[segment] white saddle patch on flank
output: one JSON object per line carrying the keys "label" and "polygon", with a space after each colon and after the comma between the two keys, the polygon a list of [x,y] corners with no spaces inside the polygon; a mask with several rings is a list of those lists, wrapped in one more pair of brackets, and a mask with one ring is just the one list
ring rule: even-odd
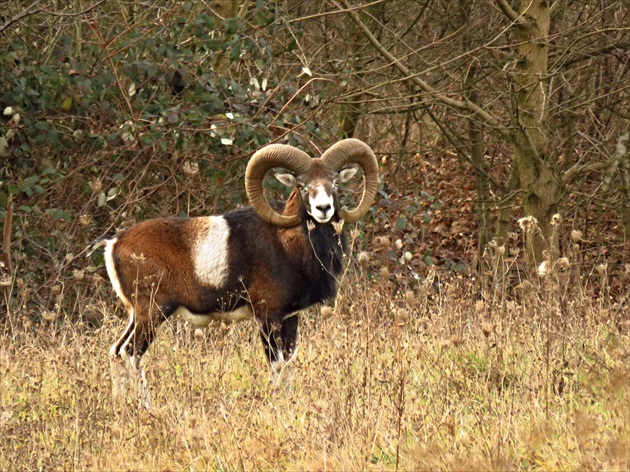
{"label": "white saddle patch on flank", "polygon": [[176,310],[174,314],[194,327],[205,327],[211,324],[219,324],[223,323],[228,324],[243,321],[253,317],[252,311],[249,305],[245,305],[233,311],[225,312],[214,312],[206,314],[195,314],[191,312],[186,308],[181,306]]}
{"label": "white saddle patch on flank", "polygon": [[226,220],[221,216],[214,216],[210,217],[195,218],[192,223],[195,227],[196,234],[196,238],[192,245],[192,254],[195,274],[200,282],[205,285],[220,288],[224,283],[228,275],[228,241],[230,230]]}

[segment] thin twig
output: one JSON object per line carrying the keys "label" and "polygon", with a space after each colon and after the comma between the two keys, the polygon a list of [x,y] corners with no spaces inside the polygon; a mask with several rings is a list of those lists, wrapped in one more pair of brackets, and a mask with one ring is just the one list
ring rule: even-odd
{"label": "thin twig", "polygon": [[89,12],[107,1],[108,0],[101,0],[86,9],[79,12],[69,13],[62,13],[49,11],[45,9],[41,8],[29,11],[29,9],[40,3],[41,0],[36,0],[36,1],[15,17],[10,19],[7,23],[0,28],[0,33],[2,33],[11,26],[15,23],[23,19],[28,17],[39,13],[43,13],[47,15],[58,17],[73,17],[80,16],[84,14]]}

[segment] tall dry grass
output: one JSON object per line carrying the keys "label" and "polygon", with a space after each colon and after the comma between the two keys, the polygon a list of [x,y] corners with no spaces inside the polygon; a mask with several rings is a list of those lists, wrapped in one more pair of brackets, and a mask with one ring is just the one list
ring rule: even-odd
{"label": "tall dry grass", "polygon": [[107,307],[101,327],[95,328],[59,319],[35,325],[13,312],[6,321],[0,340],[0,469],[197,470],[357,470],[369,469],[436,470],[627,470],[630,466],[630,443],[628,314],[613,306],[605,306],[578,291],[566,292],[566,283],[530,288],[516,300],[498,296],[476,301],[470,283],[463,281],[442,282],[440,294],[419,284],[404,292],[388,281],[372,280],[355,264],[347,274],[334,310],[304,312],[293,388],[272,388],[254,322],[196,334],[174,321],[164,326],[145,360],[154,403],[148,412],[130,397],[126,403],[112,400],[107,349],[127,322]]}

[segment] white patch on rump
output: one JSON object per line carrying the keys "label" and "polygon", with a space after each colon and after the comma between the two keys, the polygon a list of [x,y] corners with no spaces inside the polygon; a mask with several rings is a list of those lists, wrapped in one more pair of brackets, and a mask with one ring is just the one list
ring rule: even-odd
{"label": "white patch on rump", "polygon": [[228,240],[230,231],[227,222],[224,217],[219,216],[194,218],[192,222],[194,229],[195,239],[192,245],[192,254],[195,274],[201,284],[218,288],[222,287],[228,275]]}
{"label": "white patch on rump", "polygon": [[227,324],[242,321],[253,317],[253,313],[249,305],[245,305],[229,312],[214,312],[207,314],[195,314],[191,312],[185,307],[181,306],[175,311],[174,315],[178,316],[185,321],[194,327],[204,327],[214,323],[214,324],[225,323]]}
{"label": "white patch on rump", "polygon": [[107,241],[104,252],[104,256],[107,272],[114,290],[123,303],[127,311],[131,312],[133,306],[129,300],[124,295],[116,270],[113,255],[114,246],[117,241],[117,237]]}

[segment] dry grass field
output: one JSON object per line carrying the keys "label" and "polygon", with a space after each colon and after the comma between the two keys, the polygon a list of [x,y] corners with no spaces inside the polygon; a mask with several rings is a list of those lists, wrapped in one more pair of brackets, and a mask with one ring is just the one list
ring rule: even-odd
{"label": "dry grass field", "polygon": [[371,281],[355,263],[346,275],[335,309],[311,310],[303,314],[293,387],[271,387],[254,321],[199,333],[173,321],[164,326],[145,359],[154,405],[147,411],[133,400],[115,401],[111,394],[108,347],[126,325],[120,309],[115,309],[112,294],[93,300],[104,316],[97,328],[64,319],[64,313],[54,320],[32,323],[19,313],[10,313],[0,337],[0,470],[585,470],[627,470],[630,466],[630,418],[628,313],[614,306],[605,306],[576,288],[569,296],[562,284],[530,289],[517,300],[476,301],[466,281],[442,282],[440,294],[418,285],[406,293],[389,282]]}

